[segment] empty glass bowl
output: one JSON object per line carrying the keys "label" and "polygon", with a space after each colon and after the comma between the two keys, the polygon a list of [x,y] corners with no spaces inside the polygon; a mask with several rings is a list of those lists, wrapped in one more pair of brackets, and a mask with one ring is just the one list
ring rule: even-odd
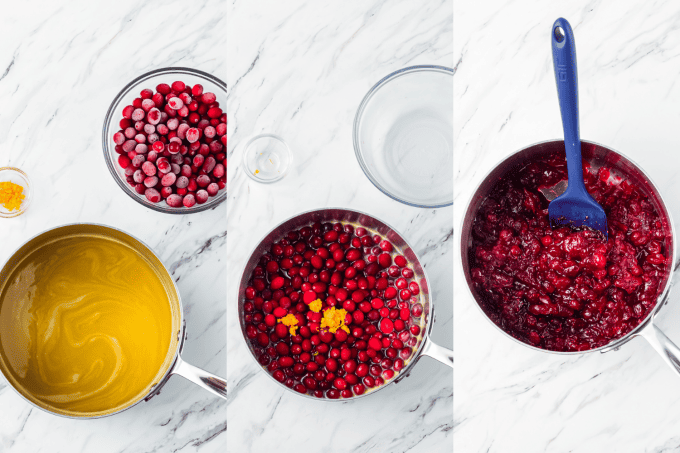
{"label": "empty glass bowl", "polygon": [[289,147],[281,137],[273,134],[263,134],[254,137],[249,140],[245,147],[243,157],[243,167],[245,172],[253,179],[258,182],[265,183],[271,183],[279,180],[284,177],[292,161],[292,154]]}
{"label": "empty glass bowl", "polygon": [[0,182],[10,182],[22,186],[24,198],[19,209],[7,210],[2,203],[0,206],[0,218],[9,218],[18,216],[24,213],[28,208],[32,200],[32,187],[27,174],[18,168],[10,167],[0,167]]}
{"label": "empty glass bowl", "polygon": [[417,207],[432,208],[447,206],[453,204],[453,69],[441,66],[423,65],[401,69],[380,80],[365,96],[356,113],[353,131],[354,150],[361,168],[374,185],[385,194],[400,202]]}
{"label": "empty glass bowl", "polygon": [[142,89],[148,88],[154,91],[157,85],[161,83],[171,84],[175,81],[180,80],[191,86],[200,83],[203,87],[205,92],[213,92],[223,109],[226,105],[226,84],[215,76],[198,70],[180,67],[171,67],[150,71],[138,77],[125,86],[114,99],[107,112],[104,123],[102,139],[104,156],[108,167],[115,181],[126,194],[138,202],[156,211],[173,214],[187,214],[203,211],[212,208],[226,200],[226,188],[219,191],[216,196],[210,198],[203,204],[196,204],[190,208],[183,207],[175,208],[168,206],[163,198],[159,203],[152,203],[142,194],[138,194],[126,181],[124,170],[119,166],[117,160],[120,155],[114,151],[115,146],[112,137],[119,129],[119,123],[122,118],[122,111],[125,106],[131,104],[134,98],[138,97]]}

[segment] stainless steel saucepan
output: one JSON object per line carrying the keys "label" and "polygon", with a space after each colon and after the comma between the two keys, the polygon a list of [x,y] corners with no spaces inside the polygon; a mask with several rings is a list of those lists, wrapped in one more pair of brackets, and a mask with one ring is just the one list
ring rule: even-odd
{"label": "stainless steel saucepan", "polygon": [[475,291],[470,273],[469,256],[471,250],[473,221],[481,205],[497,182],[503,176],[524,166],[532,160],[550,153],[559,152],[564,153],[564,143],[561,139],[534,144],[511,155],[498,164],[482,181],[474,193],[468,205],[461,228],[461,253],[462,265],[467,285],[481,312],[502,334],[526,347],[546,353],[569,355],[583,354],[598,351],[603,353],[616,350],[636,336],[644,337],[673,369],[680,375],[680,350],[662,331],[654,321],[661,307],[669,301],[672,267],[676,260],[676,237],[672,219],[660,193],[649,177],[632,161],[616,151],[595,143],[582,141],[583,158],[595,169],[605,165],[611,169],[613,174],[618,174],[637,186],[642,188],[662,217],[667,218],[667,248],[672,251],[672,258],[667,266],[666,279],[656,305],[639,325],[626,335],[601,347],[585,351],[566,352],[554,351],[538,348],[516,339],[504,331],[493,322],[483,310],[480,295]]}
{"label": "stainless steel saucepan", "polygon": [[[280,240],[288,232],[318,222],[339,222],[363,227],[389,240],[395,248],[399,252],[407,259],[414,272],[414,279],[419,283],[421,290],[420,294],[425,324],[414,352],[398,375],[391,381],[382,386],[350,399],[363,397],[373,394],[377,391],[399,381],[408,375],[415,363],[424,355],[429,356],[453,368],[453,351],[435,344],[430,338],[434,322],[434,307],[430,298],[428,280],[425,272],[418,257],[412,248],[400,234],[387,224],[365,213],[341,208],[328,208],[305,212],[297,215],[285,221],[277,226],[260,241],[254,249],[244,268],[239,288],[238,301],[239,318],[244,339],[253,359],[261,366],[257,360],[256,354],[246,336],[246,324],[244,318],[245,291],[254,269],[258,264],[260,257],[269,251],[274,243]],[[296,392],[274,379],[267,370],[263,368],[264,372],[277,384],[299,395],[317,400],[334,401],[343,401],[344,399],[337,399],[317,398],[313,396]]]}
{"label": "stainless steel saucepan", "polygon": [[[0,370],[12,388],[32,405],[53,414],[76,419],[91,419],[112,415],[126,410],[142,401],[146,401],[158,394],[171,375],[179,375],[220,397],[226,399],[226,383],[224,379],[193,366],[182,360],[181,353],[186,333],[181,299],[172,277],[160,260],[149,247],[139,240],[120,230],[108,226],[93,224],[72,224],[54,228],[35,236],[14,252],[0,272],[0,296],[3,292],[14,269],[31,253],[57,240],[72,237],[99,237],[116,241],[128,246],[140,254],[156,272],[167,293],[172,316],[172,336],[165,361],[157,374],[158,378],[149,385],[146,393],[120,407],[113,408],[95,413],[75,413],[49,406],[21,388],[15,381],[0,354]],[[3,302],[0,297],[0,308]]]}

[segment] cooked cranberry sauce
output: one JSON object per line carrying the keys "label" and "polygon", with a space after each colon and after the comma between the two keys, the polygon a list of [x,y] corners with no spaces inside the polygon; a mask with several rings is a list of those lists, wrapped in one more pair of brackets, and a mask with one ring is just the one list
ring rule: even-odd
{"label": "cooked cranberry sauce", "polygon": [[421,290],[409,262],[388,240],[364,228],[341,223],[315,223],[288,233],[261,256],[244,293],[244,318],[247,337],[259,362],[275,379],[298,392],[329,399],[350,398],[370,391],[393,379],[408,364],[421,337],[425,316],[420,296]]}
{"label": "cooked cranberry sauce", "polygon": [[508,174],[499,180],[488,197],[482,204],[474,220],[469,258],[472,281],[487,315],[502,329],[519,340],[543,349],[559,351],[582,351],[603,346],[631,331],[643,320],[654,307],[665,284],[670,257],[669,226],[643,189],[602,167],[596,170],[584,163],[584,175],[588,191],[607,213],[608,242],[600,232],[587,229],[578,231],[567,227],[551,229],[548,216],[548,201],[541,191],[567,179],[566,161],[563,153],[554,153]]}

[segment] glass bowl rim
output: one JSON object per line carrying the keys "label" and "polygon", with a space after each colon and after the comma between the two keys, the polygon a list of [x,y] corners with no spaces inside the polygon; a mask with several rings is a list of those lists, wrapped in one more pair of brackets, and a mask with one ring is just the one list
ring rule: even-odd
{"label": "glass bowl rim", "polygon": [[[294,158],[292,151],[286,141],[278,135],[271,133],[261,133],[263,134],[258,134],[248,139],[243,149],[242,163],[242,167],[244,171],[250,178],[259,183],[268,184],[276,182],[286,176],[290,168]],[[284,172],[274,179],[266,180],[258,178],[247,169],[246,159],[247,157],[247,152],[251,145],[256,141],[264,138],[268,138],[276,140],[281,143],[284,147],[289,160]]]}
{"label": "glass bowl rim", "polygon": [[160,203],[155,204],[148,202],[130,189],[119,175],[110,156],[113,152],[110,147],[108,138],[111,132],[109,128],[114,114],[123,99],[133,88],[142,82],[154,76],[168,74],[187,74],[208,80],[223,89],[226,98],[227,84],[213,75],[197,69],[182,67],[165,67],[152,70],[142,74],[125,85],[114,97],[106,113],[102,130],[102,147],[106,164],[113,178],[123,192],[140,204],[155,211],[169,214],[184,215],[200,212],[214,208],[226,200],[227,195],[225,190],[211,201],[201,204],[196,204],[190,208],[171,208]]}
{"label": "glass bowl rim", "polygon": [[359,137],[359,126],[363,117],[363,114],[368,104],[378,90],[389,83],[390,81],[403,75],[419,72],[430,72],[450,74],[452,78],[455,72],[453,68],[439,65],[416,65],[399,69],[389,74],[378,81],[366,94],[362,100],[356,112],[353,125],[353,143],[356,158],[363,172],[373,185],[383,193],[393,199],[399,202],[410,206],[422,208],[436,208],[445,207],[453,205],[453,199],[442,203],[428,204],[415,203],[396,196],[383,187],[372,174],[363,158]]}

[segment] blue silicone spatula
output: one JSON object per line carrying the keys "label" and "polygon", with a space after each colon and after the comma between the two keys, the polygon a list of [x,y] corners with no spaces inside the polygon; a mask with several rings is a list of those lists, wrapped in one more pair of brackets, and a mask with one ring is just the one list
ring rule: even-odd
{"label": "blue silicone spatula", "polygon": [[550,202],[549,207],[549,218],[552,227],[567,225],[577,228],[587,227],[602,232],[607,238],[607,221],[605,211],[591,196],[586,189],[583,176],[578,108],[578,86],[575,44],[572,28],[567,20],[560,18],[554,22],[551,32],[551,40],[554,70],[563,127],[568,174],[568,186],[564,193]]}

